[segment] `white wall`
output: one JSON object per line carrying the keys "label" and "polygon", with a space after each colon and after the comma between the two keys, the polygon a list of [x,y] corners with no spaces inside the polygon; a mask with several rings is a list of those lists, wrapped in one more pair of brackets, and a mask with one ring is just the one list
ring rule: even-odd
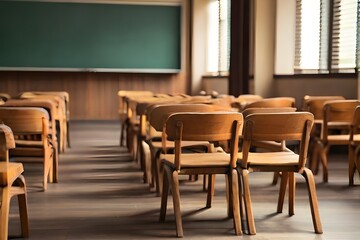
{"label": "white wall", "polygon": [[282,75],[282,74],[287,75],[294,73],[293,67],[295,54],[295,37],[296,15],[296,0],[276,0],[276,25],[275,60],[275,74]]}
{"label": "white wall", "polygon": [[206,71],[206,49],[207,21],[208,17],[207,12],[207,8],[208,0],[193,0],[193,15],[192,48],[192,71],[191,75],[192,80],[191,87],[191,95],[197,95],[202,89],[202,77]]}
{"label": "white wall", "polygon": [[274,70],[275,38],[276,0],[256,0],[255,5],[255,46],[254,69],[254,93],[266,97],[270,97],[274,95],[274,87],[273,80]]}

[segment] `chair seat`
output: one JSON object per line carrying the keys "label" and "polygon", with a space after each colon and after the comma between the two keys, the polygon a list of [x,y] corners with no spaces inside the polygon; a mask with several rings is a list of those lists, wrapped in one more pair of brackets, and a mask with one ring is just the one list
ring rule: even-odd
{"label": "chair seat", "polygon": [[[299,159],[299,155],[294,153],[295,152],[288,151],[284,151],[286,152],[278,152],[256,153],[249,153],[248,161],[248,165],[251,166],[298,166]],[[238,159],[242,159],[242,153],[238,153]],[[244,167],[246,166],[241,166]]]}
{"label": "chair seat", "polygon": [[14,163],[0,162],[0,185],[6,185],[8,184],[6,178],[6,176],[8,176],[9,184],[12,184],[18,176],[22,174],[24,170],[23,167],[24,166],[20,163]]}
{"label": "chair seat", "polygon": [[[218,152],[216,153],[210,153],[212,154],[204,153],[190,153],[182,154],[181,157],[181,167],[184,168],[200,168],[209,167],[207,168],[216,167],[222,167],[220,166],[228,167],[230,163],[230,158],[229,154]],[[161,154],[160,157],[161,158],[163,163],[171,167],[171,168],[175,168],[175,155],[173,154]]]}

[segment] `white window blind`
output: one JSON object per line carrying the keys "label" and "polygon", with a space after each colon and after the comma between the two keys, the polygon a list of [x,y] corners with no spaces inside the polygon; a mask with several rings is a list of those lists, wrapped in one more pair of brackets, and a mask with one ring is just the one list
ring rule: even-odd
{"label": "white window blind", "polygon": [[355,72],[355,69],[359,67],[359,60],[357,56],[359,56],[359,8],[360,0],[297,0],[296,5],[296,31],[295,54],[295,59],[294,68],[296,72],[306,73],[309,72],[326,73],[343,72]]}
{"label": "white window blind", "polygon": [[356,68],[356,55],[357,21],[357,4],[358,4],[356,0],[335,0],[333,7],[334,10],[333,15],[333,29],[332,62],[331,69],[337,69],[350,70]]}
{"label": "white window blind", "polygon": [[230,30],[230,0],[209,0],[208,17],[208,31],[207,52],[207,71],[212,74],[223,75],[228,73],[229,66]]}
{"label": "white window blind", "polygon": [[320,0],[297,0],[297,17],[296,22],[297,26],[296,33],[296,44],[295,65],[295,69],[312,70],[319,69],[319,59],[320,37]]}

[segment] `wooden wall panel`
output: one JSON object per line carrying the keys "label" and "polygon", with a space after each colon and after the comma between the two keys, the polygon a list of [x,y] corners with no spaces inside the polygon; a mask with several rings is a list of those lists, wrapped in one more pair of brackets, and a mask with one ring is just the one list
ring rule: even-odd
{"label": "wooden wall panel", "polygon": [[118,118],[117,114],[118,102],[117,92],[120,90],[149,90],[158,93],[186,93],[189,84],[183,71],[178,74],[152,74],[120,73],[103,73],[81,72],[32,72],[0,71],[0,92],[4,92],[8,93],[12,96],[16,96],[23,91],[67,91],[70,95],[70,107],[71,119],[80,120],[114,120]]}

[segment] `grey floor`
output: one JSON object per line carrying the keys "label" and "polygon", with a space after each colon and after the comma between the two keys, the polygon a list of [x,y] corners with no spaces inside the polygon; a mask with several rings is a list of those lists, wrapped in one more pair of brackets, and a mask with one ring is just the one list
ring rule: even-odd
{"label": "grey floor", "polygon": [[[137,164],[133,161],[125,148],[118,147],[120,126],[117,121],[101,122],[71,122],[71,140],[72,148],[60,155],[60,181],[56,184],[49,184],[46,192],[41,192],[40,166],[25,165],[25,173],[28,189],[28,201],[30,228],[30,239],[175,239],[175,225],[171,202],[169,202],[167,219],[165,223],[158,223],[160,199],[142,180],[142,175]],[[282,214],[275,214],[278,190],[278,186],[271,185],[272,173],[252,173],[250,177],[253,208],[257,232],[255,236],[235,236],[232,226],[232,220],[227,218],[226,211],[225,188],[224,177],[220,176],[216,178],[216,191],[212,209],[204,209],[206,196],[202,189],[202,181],[192,182],[183,180],[180,187],[183,218],[184,237],[190,239],[299,239],[304,240],[309,239],[360,239],[360,178],[356,176],[356,187],[348,187],[346,150],[339,149],[330,153],[329,174],[329,182],[325,184],[321,182],[321,173],[316,178],[320,212],[324,233],[320,235],[314,233],[304,180],[298,175],[297,180],[296,203],[296,215],[288,217],[286,203]],[[19,236],[20,231],[16,199],[15,197],[11,203],[9,234],[13,239]]]}

